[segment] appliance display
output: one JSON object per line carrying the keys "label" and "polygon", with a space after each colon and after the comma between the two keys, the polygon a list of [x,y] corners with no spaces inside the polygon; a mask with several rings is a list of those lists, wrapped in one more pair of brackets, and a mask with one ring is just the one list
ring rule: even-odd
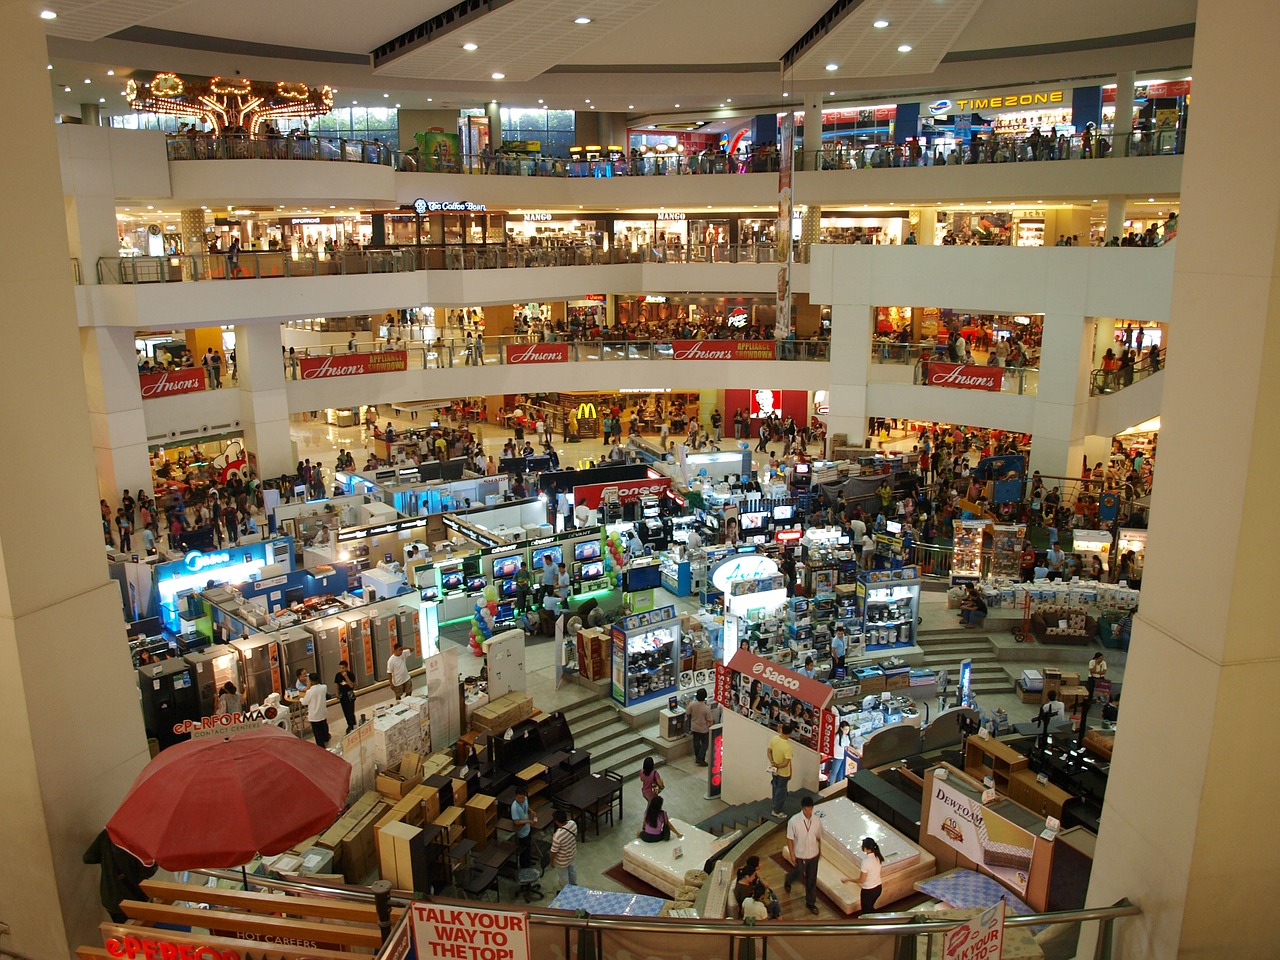
{"label": "appliance display", "polygon": [[514,622],[516,618],[514,604],[508,603],[499,603],[495,615],[495,622],[499,624]]}
{"label": "appliance display", "polygon": [[[280,631],[276,634],[280,652],[281,669],[287,683],[292,683],[299,669],[303,669],[309,674],[317,671],[318,666],[315,645],[315,637],[311,632],[300,626],[293,626]],[[321,682],[331,682],[330,678]]]}
{"label": "appliance display", "polygon": [[245,705],[260,704],[271,693],[283,693],[279,652],[275,636],[258,634],[251,637],[233,639],[229,644],[241,654],[242,670],[245,682],[243,692]]}
{"label": "appliance display", "polygon": [[459,564],[441,568],[441,582],[443,591],[446,595],[462,591],[465,585],[465,578]]}
{"label": "appliance display", "polygon": [[574,559],[577,561],[593,560],[601,557],[601,546],[599,540],[588,540],[586,541],[580,541],[574,544]]}
{"label": "appliance display", "polygon": [[614,700],[625,705],[666,697],[676,692],[678,685],[678,667],[679,625],[674,606],[670,605],[623,618],[612,627],[612,676],[611,689]]}
{"label": "appliance display", "polygon": [[739,525],[741,530],[761,530],[765,528],[769,515],[767,512],[744,512],[739,514]]}
{"label": "appliance display", "polygon": [[789,504],[775,506],[772,511],[772,515],[775,522],[780,521],[791,521],[793,518],[794,507]]}
{"label": "appliance display", "polygon": [[515,598],[518,594],[518,587],[515,579],[506,579],[501,581],[500,586],[500,596],[504,598]]}
{"label": "appliance display", "polygon": [[863,611],[862,629],[867,651],[873,651],[909,646],[914,643],[919,607],[920,582],[915,566],[890,571],[868,571],[860,575],[857,590]]}
{"label": "appliance display", "polygon": [[495,581],[513,577],[518,572],[522,559],[519,554],[495,558],[492,563],[492,573]]}
{"label": "appliance display", "polygon": [[174,732],[173,727],[187,720],[199,720],[201,715],[193,668],[184,659],[172,659],[140,667],[137,673],[141,698],[146,736],[157,740],[161,749],[187,739],[187,735]]}
{"label": "appliance display", "polygon": [[543,563],[546,558],[550,558],[550,561],[557,566],[563,559],[562,547],[558,545],[544,547],[536,548],[532,550],[531,556],[533,569],[536,571]]}
{"label": "appliance display", "polygon": [[199,651],[185,654],[183,658],[191,668],[201,716],[213,716],[216,710],[218,691],[228,682],[235,683],[238,689],[244,685],[239,673],[240,658],[236,649],[227,645],[213,644]]}
{"label": "appliance display", "polygon": [[472,576],[467,578],[466,583],[466,588],[468,592],[474,592],[483,591],[488,582],[487,578],[483,576]]}
{"label": "appliance display", "polygon": [[649,563],[641,565],[633,566],[624,572],[624,589],[628,592],[635,592],[657,588],[661,585],[662,568],[660,564]]}
{"label": "appliance display", "polygon": [[580,579],[587,580],[591,580],[598,579],[604,576],[604,565],[603,561],[598,560],[596,561],[591,561],[581,564],[579,575]]}

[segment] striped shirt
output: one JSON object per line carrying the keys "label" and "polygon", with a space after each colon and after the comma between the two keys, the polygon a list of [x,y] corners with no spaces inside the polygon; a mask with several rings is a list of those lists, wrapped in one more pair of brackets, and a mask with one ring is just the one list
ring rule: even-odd
{"label": "striped shirt", "polygon": [[576,849],[578,841],[578,826],[575,820],[569,820],[566,824],[557,827],[554,833],[550,850],[551,862],[553,866],[560,868],[567,867],[574,863],[576,856]]}

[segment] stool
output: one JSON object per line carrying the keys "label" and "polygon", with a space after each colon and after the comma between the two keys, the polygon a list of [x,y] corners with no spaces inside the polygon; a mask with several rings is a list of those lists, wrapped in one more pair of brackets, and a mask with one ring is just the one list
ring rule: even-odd
{"label": "stool", "polygon": [[540,885],[542,873],[540,869],[531,866],[518,868],[516,875],[516,880],[518,887],[516,894],[523,897],[528,904],[535,898],[541,899],[543,895]]}

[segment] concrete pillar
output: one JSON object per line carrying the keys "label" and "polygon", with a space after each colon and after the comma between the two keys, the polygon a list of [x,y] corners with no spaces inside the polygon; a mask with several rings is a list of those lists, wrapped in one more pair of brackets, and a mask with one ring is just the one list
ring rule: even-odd
{"label": "concrete pillar", "polygon": [[[1029,468],[1050,476],[1076,476],[1087,430],[1088,379],[1092,366],[1093,325],[1080,315],[1049,314],[1045,316],[1033,417],[1031,454]],[[1015,376],[1013,370],[1005,376]]]}
{"label": "concrete pillar", "polygon": [[100,105],[96,103],[82,103],[80,106],[81,124],[88,126],[97,126],[101,125],[100,116]]}
{"label": "concrete pillar", "polygon": [[[1092,907],[1130,896],[1144,912],[1118,925],[1118,960],[1151,957],[1271,957],[1280,938],[1280,913],[1273,906],[1280,832],[1274,801],[1280,790],[1280,729],[1249,707],[1270,702],[1280,684],[1280,660],[1275,655],[1273,556],[1280,529],[1280,515],[1274,508],[1274,480],[1280,449],[1273,412],[1280,407],[1280,219],[1280,184],[1266,164],[1243,164],[1223,147],[1246,128],[1254,131],[1250,154],[1263,158],[1280,152],[1280,128],[1250,123],[1257,111],[1241,91],[1274,87],[1280,80],[1273,39],[1280,26],[1280,8],[1268,0],[1237,0],[1229,4],[1199,5],[1194,56],[1197,126],[1184,158],[1180,219],[1188,224],[1177,240],[1170,322],[1183,349],[1170,351],[1162,393],[1159,479],[1154,492],[1140,612],[1135,618],[1126,667],[1122,709],[1087,902]],[[1231,454],[1231,468],[1215,471],[1211,497],[1213,562],[1189,563],[1192,547],[1204,542],[1192,519],[1205,516],[1205,443]],[[1169,730],[1170,691],[1193,691],[1194,705],[1186,721]],[[1233,225],[1229,242],[1213,226],[1231,209],[1259,211]],[[1231,317],[1231,349],[1220,349],[1223,317]],[[1082,942],[1077,955],[1092,956],[1092,944]]]}
{"label": "concrete pillar", "polygon": [[0,353],[0,404],[16,418],[5,432],[6,457],[11,465],[49,465],[0,501],[0,731],[0,804],[8,869],[0,871],[0,900],[8,930],[3,949],[34,958],[71,956],[80,944],[100,944],[99,869],[82,864],[82,854],[112,814],[148,757],[135,676],[125,647],[119,587],[107,577],[75,302],[67,265],[69,253],[66,225],[57,214],[63,203],[44,30],[34,6],[6,2],[0,6],[0,26],[8,51],[0,67],[8,125],[22,132],[22,147],[0,156],[0,181],[17,186],[6,193],[6,213],[22,226],[22,256],[0,259],[0,324],[6,349]]}
{"label": "concrete pillar", "polygon": [[810,245],[820,242],[821,236],[821,228],[820,224],[822,213],[821,207],[812,204],[805,207],[801,214],[800,235],[800,258],[802,262],[808,262]]}
{"label": "concrete pillar", "polygon": [[871,341],[872,323],[872,309],[870,303],[842,304],[832,304],[832,316],[829,409],[827,420],[829,436],[838,433],[847,434],[850,443],[859,444],[865,439],[867,411],[866,399],[869,357],[868,345]]}
{"label": "concrete pillar", "polygon": [[914,208],[909,210],[909,232],[914,235],[917,245],[937,245],[937,236],[935,227],[937,222],[936,208],[930,207],[928,208]]}
{"label": "concrete pillar", "polygon": [[117,504],[124,490],[150,489],[152,485],[144,410],[137,370],[135,341],[132,329],[116,327],[80,328],[80,335],[93,445],[100,497]]}
{"label": "concrete pillar", "polygon": [[813,93],[806,95],[804,115],[803,140],[803,161],[795,166],[800,170],[812,170],[817,169],[816,159],[822,148],[822,111],[823,101],[820,94]]}
{"label": "concrete pillar", "polygon": [[245,448],[256,458],[258,477],[265,478],[293,472],[297,459],[291,437],[284,367],[282,360],[280,327],[272,322],[236,326],[236,354]]}
{"label": "concrete pillar", "polygon": [[[120,243],[115,214],[115,202],[112,196],[80,195],[74,198],[65,198],[63,202],[71,257],[79,259],[81,266],[81,280],[85,285],[98,283],[97,265],[99,258],[110,258],[118,256]],[[105,140],[103,154],[106,155]]]}
{"label": "concrete pillar", "polygon": [[197,264],[203,261],[203,257],[206,252],[206,211],[201,208],[184,210],[180,211],[180,235],[182,242],[182,249],[188,258],[200,258],[198,259],[183,259],[183,280],[197,280]]}
{"label": "concrete pillar", "polygon": [[1116,79],[1115,116],[1113,124],[1112,148],[1111,157],[1124,157],[1129,155],[1130,134],[1132,130],[1134,114],[1135,71],[1130,70],[1118,73]]}
{"label": "concrete pillar", "polygon": [[1110,196],[1107,202],[1106,236],[1107,242],[1113,237],[1123,239],[1125,235],[1125,215],[1127,198],[1123,196]]}
{"label": "concrete pillar", "polygon": [[490,148],[496,151],[500,148],[503,138],[500,104],[495,100],[487,103],[485,107],[486,115],[488,119]]}

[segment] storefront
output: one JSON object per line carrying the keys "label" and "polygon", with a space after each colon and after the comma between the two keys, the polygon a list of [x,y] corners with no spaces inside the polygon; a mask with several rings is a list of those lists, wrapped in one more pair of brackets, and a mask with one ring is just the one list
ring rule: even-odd
{"label": "storefront", "polygon": [[824,209],[820,223],[821,233],[821,242],[843,244],[901,244],[910,231],[909,212],[905,210],[895,211],[829,211]]}
{"label": "storefront", "polygon": [[607,229],[607,220],[588,216],[577,216],[537,211],[510,213],[506,225],[507,238],[512,243],[524,246],[557,246],[583,244],[591,244],[602,248],[606,245]]}
{"label": "storefront", "polygon": [[371,220],[370,247],[377,249],[401,247],[428,248],[428,266],[442,269],[445,265],[444,252],[449,249],[498,247],[507,244],[506,226],[509,215],[504,211],[488,211],[484,205],[465,201],[423,201],[418,204],[422,209],[369,210],[362,213]]}

